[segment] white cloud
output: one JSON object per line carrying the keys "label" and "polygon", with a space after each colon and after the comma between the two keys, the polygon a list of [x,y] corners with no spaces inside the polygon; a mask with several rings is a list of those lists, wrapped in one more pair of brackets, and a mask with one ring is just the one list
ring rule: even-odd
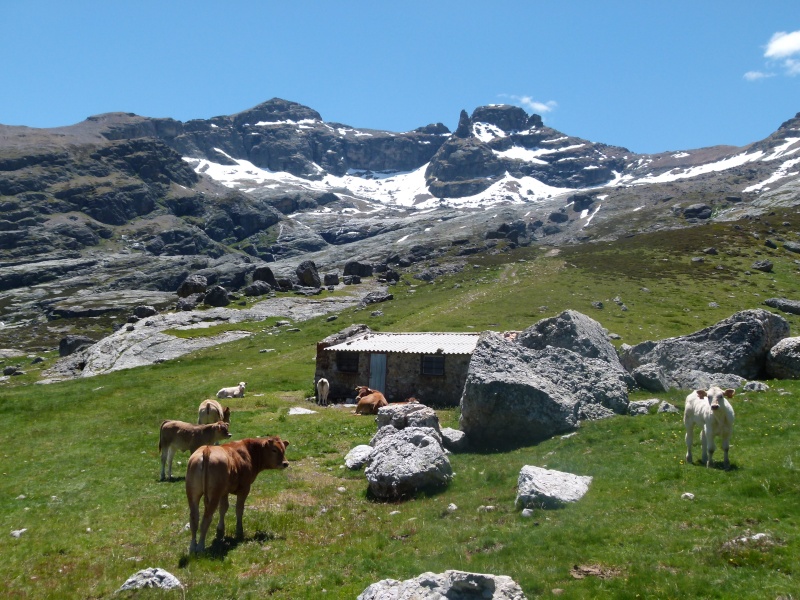
{"label": "white cloud", "polygon": [[764,55],[770,62],[780,62],[787,76],[793,76],[800,75],[800,30],[789,33],[785,32],[778,32],[773,35],[767,45]]}
{"label": "white cloud", "polygon": [[551,101],[543,102],[535,101],[531,96],[511,96],[511,98],[519,103],[524,107],[529,109],[536,113],[547,113],[553,111],[558,106],[556,101]]}
{"label": "white cloud", "polygon": [[743,76],[745,80],[750,81],[755,81],[761,79],[772,77],[774,76],[774,73],[767,73],[759,71],[748,71]]}
{"label": "white cloud", "polygon": [[778,32],[773,35],[768,44],[764,56],[767,58],[777,59],[786,58],[796,54],[800,54],[800,31],[795,31],[790,33],[782,32]]}

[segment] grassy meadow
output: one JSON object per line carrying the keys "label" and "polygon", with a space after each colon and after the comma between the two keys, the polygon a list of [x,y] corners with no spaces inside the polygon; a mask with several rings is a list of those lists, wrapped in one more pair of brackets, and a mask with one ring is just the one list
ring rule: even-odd
{"label": "grassy meadow", "polygon": [[[452,569],[508,575],[520,584],[528,598],[800,598],[800,405],[800,381],[770,381],[767,393],[738,393],[733,400],[737,418],[728,471],[684,464],[683,431],[680,414],[654,414],[584,423],[576,435],[504,452],[451,454],[455,478],[445,491],[393,504],[370,500],[364,474],[343,469],[343,457],[354,445],[367,443],[375,431],[374,419],[331,407],[310,415],[287,415],[292,406],[312,407],[315,342],[355,322],[386,331],[518,330],[569,308],[586,313],[629,344],[693,332],[771,297],[799,298],[797,255],[764,246],[764,236],[798,231],[795,214],[782,214],[741,227],[711,224],[677,233],[654,233],[613,242],[555,250],[528,248],[470,258],[463,272],[427,283],[407,277],[392,289],[395,299],[379,306],[343,311],[333,323],[322,318],[297,324],[300,332],[273,327],[274,321],[249,325],[250,338],[149,367],[50,385],[34,384],[52,357],[0,386],[3,449],[0,473],[0,575],[7,598],[109,598],[134,571],[159,566],[182,580],[185,590],[125,592],[120,598],[354,598],[372,582]],[[182,480],[159,482],[158,428],[163,419],[196,420],[197,405],[220,388],[242,380],[249,384],[245,398],[229,400],[233,439],[276,434],[290,441],[288,471],[264,471],[253,486],[244,516],[245,540],[233,540],[234,510],[229,511],[227,536],[201,557],[188,556],[188,512]],[[513,506],[519,470],[528,464],[595,477],[588,494],[577,504],[524,517]],[[630,399],[661,398],[683,408],[685,390],[656,395],[635,392]],[[443,426],[458,427],[458,408],[437,410]],[[771,274],[750,269],[753,261],[768,258],[776,264]],[[794,335],[800,335],[800,316],[785,315]],[[173,473],[181,474],[189,454],[181,453]],[[768,534],[758,541],[735,542],[758,533]],[[701,252],[714,245],[718,255]]]}

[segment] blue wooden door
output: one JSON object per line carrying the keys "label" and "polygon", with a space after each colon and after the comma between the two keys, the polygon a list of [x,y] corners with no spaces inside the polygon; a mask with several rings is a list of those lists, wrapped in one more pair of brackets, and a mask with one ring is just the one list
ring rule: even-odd
{"label": "blue wooden door", "polygon": [[370,356],[370,369],[369,386],[370,388],[381,392],[385,392],[386,376],[387,354],[373,353]]}

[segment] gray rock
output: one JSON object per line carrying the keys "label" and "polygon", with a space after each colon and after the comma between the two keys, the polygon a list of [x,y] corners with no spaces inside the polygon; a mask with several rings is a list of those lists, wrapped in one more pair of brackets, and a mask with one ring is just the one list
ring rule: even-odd
{"label": "gray rock", "polygon": [[784,243],[784,248],[789,251],[795,253],[800,253],[800,243],[788,241]]}
{"label": "gray rock", "polygon": [[516,508],[559,508],[568,503],[576,502],[586,494],[592,481],[592,476],[580,476],[564,472],[526,465],[522,468],[518,479],[517,496],[515,502]]}
{"label": "gray rock", "polygon": [[370,264],[364,263],[357,261],[349,261],[344,264],[343,275],[348,276],[354,275],[360,277],[368,277],[373,275],[373,266]]}
{"label": "gray rock", "polygon": [[572,310],[567,310],[554,317],[543,319],[520,333],[517,338],[517,342],[527,348],[541,350],[549,346],[568,349],[584,357],[601,359],[623,370],[613,345],[608,341],[607,332],[597,321],[579,312]]}
{"label": "gray rock", "polygon": [[772,262],[767,259],[763,259],[765,260],[761,260],[754,262],[751,266],[751,268],[759,271],[768,273],[772,272],[774,266]]}
{"label": "gray rock", "polygon": [[800,301],[786,299],[784,298],[771,298],[764,301],[764,304],[771,307],[787,313],[800,315]]}
{"label": "gray rock", "polygon": [[158,314],[157,308],[147,305],[141,305],[134,308],[133,314],[140,319],[149,317]]}
{"label": "gray rock", "polygon": [[524,593],[517,583],[507,576],[475,573],[451,570],[447,570],[442,574],[427,572],[415,578],[403,581],[387,579],[371,584],[358,596],[357,600],[498,600],[526,600]]}
{"label": "gray rock", "polygon": [[376,420],[379,429],[385,426],[390,425],[399,431],[408,427],[428,427],[434,429],[441,437],[441,431],[438,417],[434,410],[420,403],[411,403],[385,406],[379,409]]}
{"label": "gray rock", "polygon": [[[541,350],[529,349],[495,332],[483,332],[471,359],[461,402],[460,429],[467,435],[471,445],[495,447],[534,443],[575,428],[581,418],[605,417],[613,412],[623,415],[627,410],[627,389],[622,372],[601,359],[583,357],[569,350],[549,346]],[[592,410],[598,405],[605,407],[599,411]]]}
{"label": "gray rock", "polygon": [[800,337],[792,337],[783,339],[770,349],[767,359],[767,373],[770,378],[779,379],[796,379],[800,378]]}
{"label": "gray rock", "polygon": [[370,457],[373,451],[372,446],[366,445],[358,445],[349,451],[345,458],[345,465],[348,469],[355,470],[359,470],[369,463]]}
{"label": "gray rock", "polygon": [[262,265],[256,268],[253,273],[253,283],[258,282],[263,282],[267,284],[272,288],[277,289],[279,286],[276,278],[270,267]]}
{"label": "gray rock", "polygon": [[265,281],[261,280],[254,280],[252,284],[244,288],[243,292],[245,296],[256,296],[265,295],[271,292],[273,288]]}
{"label": "gray rock", "polygon": [[669,391],[670,385],[667,377],[663,370],[656,364],[645,364],[633,370],[632,374],[636,384],[643,389],[652,392],[662,392]]}
{"label": "gray rock", "polygon": [[[453,475],[452,468],[439,439],[435,438],[435,431],[429,428],[408,428],[383,436],[374,446],[369,466],[365,470],[370,492],[377,498],[388,500],[410,497],[421,491],[433,491],[441,489],[449,484]],[[393,429],[390,425],[381,430]]]}
{"label": "gray rock", "polygon": [[673,413],[680,414],[680,410],[675,406],[663,400],[658,407],[658,413]]}
{"label": "gray rock", "polygon": [[770,390],[769,385],[762,382],[756,381],[750,381],[745,384],[743,388],[744,392],[762,392]]}
{"label": "gray rock", "polygon": [[79,335],[73,335],[71,334],[66,336],[59,341],[59,356],[64,357],[89,347],[90,346],[95,343],[95,340],[85,336]]}
{"label": "gray rock", "polygon": [[231,301],[227,290],[221,286],[215,286],[208,290],[203,299],[203,303],[210,306],[219,307],[227,306]]}
{"label": "gray rock", "polygon": [[365,296],[362,300],[362,305],[367,305],[384,302],[388,301],[393,299],[393,294],[379,291],[380,292],[371,292]]}
{"label": "gray rock", "polygon": [[147,588],[157,588],[167,590],[183,587],[180,581],[173,575],[167,571],[159,568],[149,568],[139,571],[126,580],[117,592]]}
{"label": "gray rock", "polygon": [[305,286],[317,288],[321,287],[322,282],[314,262],[310,260],[302,261],[296,268],[295,272],[302,286]]}
{"label": "gray rock", "polygon": [[326,273],[323,278],[324,286],[332,286],[339,285],[339,277],[338,273]]}
{"label": "gray rock", "polygon": [[204,293],[208,287],[208,282],[205,276],[195,274],[188,277],[180,284],[177,290],[177,295],[182,298],[184,298],[199,293]]}
{"label": "gray rock", "polygon": [[712,209],[708,204],[697,203],[689,206],[683,209],[683,216],[688,219],[707,219],[711,217],[712,213]]}
{"label": "gray rock", "polygon": [[[703,387],[702,382],[729,374],[746,379],[760,379],[765,375],[767,355],[771,347],[789,335],[789,325],[784,318],[762,309],[740,311],[712,326],[686,336],[643,342],[634,346],[623,345],[620,354],[621,363],[631,372],[646,364],[654,364],[664,372],[670,386],[685,389]],[[739,381],[737,387],[745,382]]]}
{"label": "gray rock", "polygon": [[452,452],[462,452],[466,450],[468,446],[468,441],[465,433],[462,431],[447,427],[441,429],[442,439],[442,443],[446,449]]}
{"label": "gray rock", "polygon": [[628,414],[633,416],[649,414],[652,407],[659,405],[660,401],[657,399],[647,399],[649,400],[637,401],[633,401],[629,403]]}

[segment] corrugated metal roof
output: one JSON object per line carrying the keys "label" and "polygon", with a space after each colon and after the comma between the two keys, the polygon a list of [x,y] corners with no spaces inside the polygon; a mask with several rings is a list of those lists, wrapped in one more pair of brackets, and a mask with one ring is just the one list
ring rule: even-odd
{"label": "corrugated metal roof", "polygon": [[474,350],[480,334],[476,333],[442,333],[438,332],[418,333],[383,333],[371,332],[350,339],[342,343],[328,347],[324,350],[335,351],[402,353],[425,354],[471,354]]}

